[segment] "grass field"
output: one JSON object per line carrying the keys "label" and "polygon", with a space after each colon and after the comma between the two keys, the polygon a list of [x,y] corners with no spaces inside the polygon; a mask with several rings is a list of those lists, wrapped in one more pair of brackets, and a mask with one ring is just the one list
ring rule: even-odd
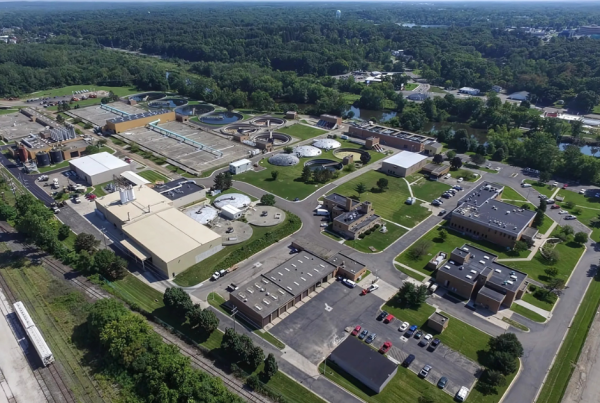
{"label": "grass field", "polygon": [[[136,88],[128,87],[117,87],[97,86],[93,84],[87,85],[78,85],[63,87],[55,89],[40,91],[23,96],[22,98],[25,99],[36,97],[37,98],[47,97],[62,96],[72,95],[72,92],[86,89],[92,91],[90,90],[101,91],[111,91],[117,95],[122,96],[133,94],[139,92]],[[99,101],[99,98],[96,99]]]}
{"label": "grass field", "polygon": [[419,281],[424,281],[426,277],[417,273],[413,272],[415,271],[408,270],[401,266],[397,264],[395,264],[396,269],[409,276]]}
{"label": "grass field", "polygon": [[537,298],[531,293],[526,293],[522,296],[523,301],[527,302],[539,308],[549,311],[551,311],[556,301],[550,302],[544,301]]}
{"label": "grass field", "polygon": [[[260,160],[259,165],[266,169],[258,172],[250,171],[235,176],[236,181],[246,182],[286,199],[291,200],[295,198],[303,199],[317,190],[327,183],[314,183],[311,181],[307,183],[301,182],[300,178],[304,164],[311,159],[302,158],[299,164],[292,166],[275,166],[270,164],[267,159]],[[343,140],[339,140],[343,148],[350,148],[359,149],[360,145]],[[317,158],[324,159],[340,160],[333,155],[332,151],[325,151]],[[385,157],[385,154],[369,151],[372,157],[370,163],[373,163]],[[279,173],[277,180],[273,180],[271,176],[271,171],[278,171]],[[345,176],[348,172],[342,169],[340,172],[340,177]]]}
{"label": "grass field", "polygon": [[596,312],[600,303],[600,282],[594,277],[585,295],[565,338],[552,367],[549,372],[545,383],[537,400],[538,403],[560,403],[562,399],[583,346],[589,330],[593,323]]}
{"label": "grass field", "polygon": [[444,94],[446,94],[446,91],[438,87],[434,86],[430,86],[429,92]]}
{"label": "grass field", "polygon": [[513,189],[507,186],[505,186],[503,191],[501,197],[503,201],[521,201],[526,202],[526,198]]}
{"label": "grass field", "polygon": [[358,94],[354,94],[345,92],[341,94],[343,99],[346,103],[351,105],[359,99],[360,99],[361,96]]}
{"label": "grass field", "polygon": [[312,127],[299,124],[295,124],[290,126],[279,129],[276,131],[283,133],[288,134],[301,140],[305,140],[327,133],[326,131]]}
{"label": "grass field", "polygon": [[169,178],[156,171],[152,170],[146,170],[144,171],[138,172],[137,174],[142,177],[153,183],[157,181],[160,181],[169,182]]}
{"label": "grass field", "polygon": [[[429,216],[431,212],[417,203],[412,205],[405,204],[406,199],[410,196],[408,186],[405,180],[401,178],[390,176],[378,171],[369,171],[345,183],[334,189],[331,193],[338,193],[350,197],[356,198],[357,194],[355,190],[356,186],[360,183],[364,183],[369,191],[360,195],[360,200],[371,202],[376,213],[386,219],[410,228],[416,225]],[[388,187],[384,192],[380,192],[377,188],[376,183],[380,178],[384,178],[388,180]]]}
{"label": "grass field", "polygon": [[523,316],[536,322],[542,323],[546,321],[546,318],[529,309],[526,308],[518,304],[513,303],[510,309],[515,312]]}
{"label": "grass field", "polygon": [[[564,201],[560,203],[562,208],[565,209],[564,202],[573,202],[576,206],[572,209],[568,210],[572,213],[577,207],[581,208],[582,213],[576,216],[578,220],[592,230],[592,238],[596,241],[600,241],[600,228],[590,225],[591,220],[598,217],[600,214],[600,198],[592,197],[587,197],[571,191],[566,190],[562,190],[557,194],[564,197]],[[563,224],[568,224],[568,221],[563,221]]]}
{"label": "grass field", "polygon": [[117,295],[121,295],[124,300],[128,301],[129,304],[134,303],[149,313],[164,307],[163,300],[163,294],[159,291],[151,287],[131,274],[129,274],[124,278],[106,285],[105,287],[111,287],[116,291]]}
{"label": "grass field", "polygon": [[495,174],[499,173],[498,172],[498,171],[494,169],[490,169],[484,166],[479,166],[472,163],[468,163],[464,164],[465,168],[474,169],[490,173]]}
{"label": "grass field", "polygon": [[97,197],[101,197],[106,195],[107,193],[104,189],[104,187],[108,185],[110,183],[112,183],[112,180],[101,184],[95,185],[94,184],[94,188],[93,192]]}
{"label": "grass field", "polygon": [[[502,258],[511,258],[526,257],[530,251],[520,252],[506,251],[506,248],[498,246],[482,240],[476,240],[466,235],[447,229],[447,238],[443,242],[439,236],[440,226],[431,230],[418,240],[421,241],[430,242],[428,253],[416,260],[409,256],[409,249],[401,254],[395,260],[423,273],[430,276],[433,273],[425,267],[427,263],[436,254],[440,251],[446,252],[448,256],[454,248],[459,247],[466,243],[488,250]],[[530,263],[528,262],[507,262],[510,267],[514,263]]]}
{"label": "grass field", "polygon": [[452,177],[457,179],[462,177],[464,181],[469,182],[473,182],[477,180],[479,178],[472,176],[476,173],[472,171],[467,169],[461,168],[462,169],[455,170],[451,170],[450,173]]}
{"label": "grass field", "polygon": [[415,197],[422,200],[429,202],[436,198],[440,197],[446,190],[450,189],[449,185],[443,182],[439,181],[434,181],[428,180],[426,176],[423,175],[422,179],[415,183],[411,185],[411,188]]}
{"label": "grass field", "polygon": [[0,109],[0,115],[11,114],[11,113],[15,113],[19,111],[20,107],[15,107],[15,109]]}
{"label": "grass field", "polygon": [[404,90],[407,91],[411,91],[418,87],[419,84],[413,83],[407,83],[406,85],[405,83]]}
{"label": "grass field", "polygon": [[[349,240],[344,243],[346,245],[364,253],[374,253],[382,251],[407,232],[407,230],[391,223],[385,223],[388,231],[385,234],[380,232],[379,228],[369,235],[367,235],[362,239],[358,238],[354,240]],[[370,246],[376,249],[373,252],[370,248]]]}
{"label": "grass field", "polygon": [[[555,190],[556,188],[548,184],[540,185],[536,185],[537,181],[535,180],[528,179],[524,182],[532,185],[531,188],[532,188],[541,194],[545,195],[549,198]],[[530,190],[526,188],[525,188],[524,189],[528,191]]]}

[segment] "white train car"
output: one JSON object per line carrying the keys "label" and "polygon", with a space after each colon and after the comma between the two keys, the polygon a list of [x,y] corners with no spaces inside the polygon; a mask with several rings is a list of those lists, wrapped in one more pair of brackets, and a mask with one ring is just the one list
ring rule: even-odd
{"label": "white train car", "polygon": [[34,326],[25,330],[30,340],[42,361],[45,367],[55,361],[52,353],[45,341],[43,337],[36,326]]}
{"label": "white train car", "polygon": [[52,353],[39,330],[36,326],[24,305],[21,301],[19,301],[13,304],[14,310],[20,322],[28,336],[32,344],[45,367],[51,363],[55,361]]}
{"label": "white train car", "polygon": [[31,327],[35,326],[35,324],[29,314],[24,305],[21,301],[19,301],[13,304],[14,310],[20,322],[24,329],[25,330]]}

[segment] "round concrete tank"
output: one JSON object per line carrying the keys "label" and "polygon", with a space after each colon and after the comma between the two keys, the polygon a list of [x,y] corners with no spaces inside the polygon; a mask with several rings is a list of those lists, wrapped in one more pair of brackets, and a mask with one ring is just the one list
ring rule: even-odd
{"label": "round concrete tank", "polygon": [[50,158],[52,162],[52,164],[57,164],[63,161],[63,156],[62,151],[58,150],[51,150],[50,153]]}
{"label": "round concrete tank", "polygon": [[48,153],[44,152],[39,152],[36,154],[37,166],[42,167],[51,165],[50,164],[50,157]]}

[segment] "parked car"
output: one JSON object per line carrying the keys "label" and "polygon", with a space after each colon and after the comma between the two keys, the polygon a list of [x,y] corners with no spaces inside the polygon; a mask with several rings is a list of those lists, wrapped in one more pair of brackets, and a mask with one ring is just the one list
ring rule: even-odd
{"label": "parked car", "polygon": [[441,205],[441,203],[436,199],[437,200],[433,200],[431,204],[434,206],[436,206],[436,207]]}
{"label": "parked car", "polygon": [[565,219],[568,220],[576,220],[577,218],[576,216],[572,215],[569,215],[565,216]]}
{"label": "parked car", "polygon": [[560,214],[568,214],[568,211],[564,210],[561,210],[557,213]]}
{"label": "parked car", "polygon": [[408,368],[413,361],[414,361],[415,357],[413,354],[411,354],[402,362],[402,366]]}
{"label": "parked car", "polygon": [[392,314],[388,314],[383,321],[385,323],[389,323],[393,321],[394,317]]}
{"label": "parked car", "polygon": [[460,178],[458,178],[457,182],[460,183],[464,180],[463,179],[461,176]]}
{"label": "parked car", "polygon": [[343,279],[342,282],[347,286],[351,288],[355,288],[356,287],[356,283],[354,281],[347,279]]}
{"label": "parked car", "polygon": [[389,351],[392,346],[392,344],[390,341],[386,341],[381,347],[379,351],[380,353],[385,354]]}
{"label": "parked car", "polygon": [[366,338],[365,342],[368,344],[371,344],[376,338],[377,337],[376,333],[372,333]]}
{"label": "parked car", "polygon": [[361,340],[365,338],[368,334],[368,331],[365,329],[359,334],[358,338]]}
{"label": "parked car", "polygon": [[422,330],[418,330],[418,332],[417,330],[414,336],[415,339],[421,339],[421,338],[423,334]]}
{"label": "parked car", "polygon": [[582,189],[577,193],[581,194],[585,194],[586,192],[586,190],[584,189]]}
{"label": "parked car", "polygon": [[359,325],[357,325],[351,333],[352,336],[357,336],[361,330],[361,326]]}
{"label": "parked car", "polygon": [[458,185],[455,185],[454,187],[453,185],[453,189],[460,191],[463,190],[462,186]]}
{"label": "parked car", "polygon": [[447,377],[441,377],[437,384],[437,387],[441,389],[444,389],[448,381]]}
{"label": "parked car", "polygon": [[419,373],[419,377],[424,378],[426,378],[429,374],[432,368],[430,365],[425,365]]}
{"label": "parked car", "polygon": [[414,333],[417,329],[417,325],[412,325],[408,330],[405,335],[408,338],[412,337]]}
{"label": "parked car", "polygon": [[398,329],[399,331],[404,332],[408,329],[410,325],[409,324],[408,322],[402,322]]}
{"label": "parked car", "polygon": [[443,209],[437,214],[440,216],[442,216],[446,214],[446,210],[444,209]]}
{"label": "parked car", "polygon": [[420,346],[427,346],[432,339],[434,337],[430,334],[426,334],[423,338],[419,343]]}
{"label": "parked car", "polygon": [[433,351],[441,344],[441,340],[437,338],[435,338],[431,343],[429,347]]}
{"label": "parked car", "polygon": [[383,311],[378,315],[377,320],[382,320],[388,316],[388,313],[385,311]]}
{"label": "parked car", "polygon": [[469,390],[467,387],[463,386],[462,386],[455,396],[455,399],[460,402],[464,402],[466,399],[469,392]]}
{"label": "parked car", "polygon": [[559,205],[555,204],[551,206],[551,209],[559,209],[560,207]]}

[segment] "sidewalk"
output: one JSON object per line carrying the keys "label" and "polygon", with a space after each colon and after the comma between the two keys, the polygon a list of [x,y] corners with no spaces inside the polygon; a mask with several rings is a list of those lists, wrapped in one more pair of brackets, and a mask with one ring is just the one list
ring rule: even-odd
{"label": "sidewalk", "polygon": [[546,233],[541,235],[541,239],[536,239],[534,242],[534,247],[530,253],[527,258],[512,258],[498,259],[497,262],[504,262],[527,261],[531,261],[552,233],[558,224],[557,222],[553,222],[551,226],[546,232]]}
{"label": "sidewalk", "polygon": [[548,319],[552,316],[552,313],[550,312],[535,306],[521,299],[518,299],[513,302],[536,313]]}

